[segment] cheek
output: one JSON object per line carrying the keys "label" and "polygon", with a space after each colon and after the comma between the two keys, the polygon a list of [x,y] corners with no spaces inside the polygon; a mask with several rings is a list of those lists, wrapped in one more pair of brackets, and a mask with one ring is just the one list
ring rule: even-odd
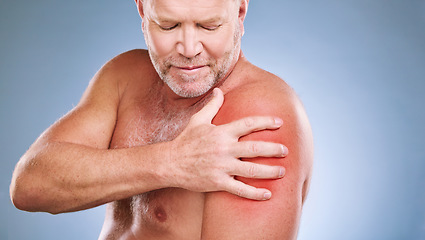
{"label": "cheek", "polygon": [[209,54],[215,58],[219,58],[223,56],[227,52],[229,52],[233,47],[234,49],[234,32],[229,29],[218,34],[206,36],[203,41],[204,49],[208,51]]}
{"label": "cheek", "polygon": [[174,41],[175,37],[171,34],[166,34],[156,33],[150,30],[149,35],[149,43],[151,50],[155,52],[157,56],[166,56],[170,54],[171,54],[175,46],[175,42]]}

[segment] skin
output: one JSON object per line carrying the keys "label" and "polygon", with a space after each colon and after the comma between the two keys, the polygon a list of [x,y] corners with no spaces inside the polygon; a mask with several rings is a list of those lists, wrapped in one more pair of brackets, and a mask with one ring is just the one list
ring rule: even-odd
{"label": "skin", "polygon": [[[286,168],[285,178],[277,180],[264,180],[236,177],[242,181],[253,186],[270,189],[274,196],[268,201],[258,202],[233,196],[223,192],[206,193],[202,234],[204,239],[296,239],[303,204],[306,198],[311,177],[313,154],[313,141],[310,126],[302,105],[291,88],[276,76],[257,68],[249,63],[241,60],[240,66],[245,72],[240,74],[246,79],[244,83],[233,89],[226,94],[226,102],[220,110],[213,122],[218,125],[227,123],[237,118],[254,115],[275,115],[284,119],[284,125],[280,129],[255,132],[241,138],[241,141],[259,140],[276,142],[284,144],[290,149],[290,153],[284,158],[275,159],[260,157],[253,159],[241,159],[245,161],[273,165],[278,164]],[[249,106],[248,108],[240,108],[244,105]]]}
{"label": "skin", "polygon": [[239,5],[231,1],[180,1],[172,2],[156,1],[145,1],[145,3],[138,3],[139,12],[143,20],[142,26],[145,38],[153,64],[163,80],[171,87],[175,93],[182,97],[196,97],[204,94],[225,77],[234,65],[239,56],[241,35],[243,31],[243,22],[245,11],[238,15]]}
{"label": "skin", "polygon": [[[103,66],[93,79],[77,107],[45,131],[22,157],[16,166],[11,186],[11,198],[16,207],[28,211],[42,211],[57,213],[81,210],[108,203],[104,226],[98,239],[295,239],[303,201],[306,196],[311,174],[312,158],[312,144],[311,131],[303,109],[294,93],[281,79],[250,64],[239,49],[248,2],[218,0],[214,1],[158,0],[136,3],[143,21],[143,31],[150,51],[135,50],[119,55]],[[282,179],[285,167],[288,171]]]}

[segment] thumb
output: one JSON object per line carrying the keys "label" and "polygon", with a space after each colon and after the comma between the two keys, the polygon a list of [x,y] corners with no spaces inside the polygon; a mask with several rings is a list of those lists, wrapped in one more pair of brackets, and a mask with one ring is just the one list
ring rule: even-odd
{"label": "thumb", "polygon": [[213,96],[211,100],[198,112],[194,115],[193,116],[193,120],[200,123],[211,123],[213,119],[218,112],[222,105],[224,101],[224,97],[223,93],[219,88],[215,88],[213,91]]}

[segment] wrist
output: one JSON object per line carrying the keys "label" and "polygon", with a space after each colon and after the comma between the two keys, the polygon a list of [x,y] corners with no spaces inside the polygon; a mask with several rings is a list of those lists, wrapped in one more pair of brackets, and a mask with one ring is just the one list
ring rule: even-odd
{"label": "wrist", "polygon": [[175,158],[176,151],[175,144],[172,140],[168,142],[162,142],[155,145],[155,149],[157,158],[154,160],[152,169],[156,169],[153,173],[159,184],[161,188],[170,187],[178,187],[177,179],[175,169]]}

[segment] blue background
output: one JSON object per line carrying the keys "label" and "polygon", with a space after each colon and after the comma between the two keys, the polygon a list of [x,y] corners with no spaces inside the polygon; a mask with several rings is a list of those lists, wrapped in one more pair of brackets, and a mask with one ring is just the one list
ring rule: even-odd
{"label": "blue background", "polygon": [[[299,94],[309,115],[315,136],[315,169],[309,197],[304,210],[298,239],[307,240],[323,239],[330,240],[425,239],[425,145],[423,140],[425,131],[425,0],[321,0],[289,1],[251,0],[245,26],[247,30],[242,42],[245,55],[255,64],[284,78]],[[145,46],[140,28],[140,20],[133,1],[92,1],[26,0],[12,1],[0,0],[0,148],[1,152],[0,183],[0,239],[97,239],[103,222],[104,207],[81,212],[54,216],[46,213],[27,213],[15,209],[9,199],[8,187],[14,166],[21,156],[41,132],[77,104],[90,79],[107,60],[124,51]]]}

